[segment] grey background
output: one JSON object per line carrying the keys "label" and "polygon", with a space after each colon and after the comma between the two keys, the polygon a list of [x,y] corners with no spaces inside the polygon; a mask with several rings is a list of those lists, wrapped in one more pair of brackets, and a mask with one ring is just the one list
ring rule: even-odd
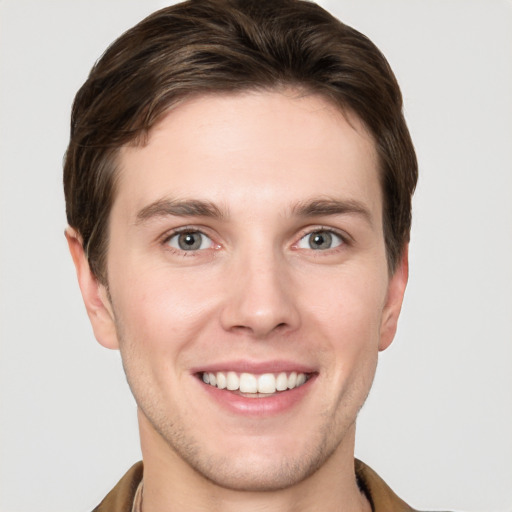
{"label": "grey background", "polygon": [[[398,336],[390,349],[382,354],[374,389],[360,416],[356,454],[380,473],[398,494],[417,508],[496,512],[512,511],[512,2],[503,0],[344,0],[320,2],[343,20],[367,34],[386,54],[403,88],[407,116],[420,161],[421,177],[414,205],[415,212],[411,250],[411,276]],[[151,0],[83,1],[0,0],[0,512],[84,512],[94,507],[130,465],[140,457],[133,399],[125,382],[118,354],[101,348],[93,339],[64,239],[65,216],[61,185],[61,164],[67,141],[70,107],[74,95],[94,61],[117,35],[165,3]]]}

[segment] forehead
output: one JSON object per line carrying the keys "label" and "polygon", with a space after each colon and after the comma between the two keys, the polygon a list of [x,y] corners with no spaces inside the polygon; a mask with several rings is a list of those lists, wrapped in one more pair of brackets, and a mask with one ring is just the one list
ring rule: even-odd
{"label": "forehead", "polygon": [[346,199],[365,200],[370,208],[380,211],[381,202],[377,158],[373,140],[357,117],[341,110],[319,95],[304,95],[292,90],[227,94],[209,94],[188,99],[171,110],[153,129],[144,145],[122,147],[119,157],[120,171],[115,204],[122,203],[124,215],[130,215],[156,200],[167,197],[206,200],[230,207],[253,204],[255,200],[274,208],[284,207],[308,197],[336,195]]}

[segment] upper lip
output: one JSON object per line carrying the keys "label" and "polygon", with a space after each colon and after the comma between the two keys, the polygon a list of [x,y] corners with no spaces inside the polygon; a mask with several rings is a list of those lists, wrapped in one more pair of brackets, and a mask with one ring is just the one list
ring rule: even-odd
{"label": "upper lip", "polygon": [[284,360],[255,361],[243,360],[232,360],[230,361],[217,362],[196,367],[191,369],[191,373],[195,374],[204,372],[213,373],[224,371],[233,371],[239,373],[248,373],[257,374],[290,372],[305,373],[305,374],[317,372],[311,365]]}

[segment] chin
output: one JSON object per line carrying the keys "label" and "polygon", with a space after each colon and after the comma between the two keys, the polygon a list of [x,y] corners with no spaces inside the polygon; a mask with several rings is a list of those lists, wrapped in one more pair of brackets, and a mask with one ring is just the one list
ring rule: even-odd
{"label": "chin", "polygon": [[306,455],[297,453],[290,456],[283,455],[278,458],[275,453],[266,457],[256,455],[248,457],[244,454],[234,457],[217,457],[204,460],[188,461],[189,465],[204,478],[217,486],[231,490],[249,492],[270,492],[292,487],[305,480],[317,471],[331,454],[320,452]]}
{"label": "chin", "polygon": [[[236,441],[232,439],[223,444],[222,439],[212,439],[206,440],[193,436],[182,436],[160,430],[160,436],[180,460],[180,463],[191,468],[196,476],[224,489],[248,492],[272,492],[292,487],[309,478],[338,450],[343,439],[350,437],[347,432],[348,428],[338,430],[341,434],[334,439],[330,429],[320,428],[309,439],[298,442],[296,436],[281,436],[277,438],[251,437]],[[218,450],[220,445],[224,445],[222,451]]]}

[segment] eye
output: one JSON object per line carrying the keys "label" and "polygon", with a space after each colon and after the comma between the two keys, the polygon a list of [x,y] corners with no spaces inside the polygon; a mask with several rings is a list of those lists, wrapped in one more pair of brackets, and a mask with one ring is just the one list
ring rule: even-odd
{"label": "eye", "polygon": [[168,238],[166,243],[172,248],[184,251],[194,251],[212,248],[213,242],[208,236],[198,231],[186,231],[177,233]]}
{"label": "eye", "polygon": [[344,242],[340,235],[328,230],[317,230],[306,235],[299,240],[297,247],[301,249],[326,250],[335,248],[343,244]]}

